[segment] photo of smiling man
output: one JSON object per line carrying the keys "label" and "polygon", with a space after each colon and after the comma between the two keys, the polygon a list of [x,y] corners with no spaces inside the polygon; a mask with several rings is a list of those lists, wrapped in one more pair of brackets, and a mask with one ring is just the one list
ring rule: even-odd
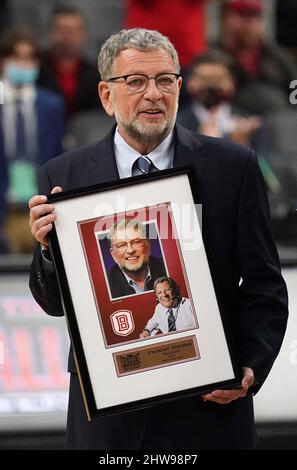
{"label": "photo of smiling man", "polygon": [[112,298],[116,298],[135,294],[153,290],[155,280],[161,276],[166,276],[166,272],[163,260],[155,256],[151,255],[151,242],[147,235],[147,227],[142,223],[134,219],[126,218],[114,224],[110,230],[108,237],[110,245],[110,253],[115,263],[108,273],[108,280]]}
{"label": "photo of smiling man", "polygon": [[142,332],[139,335],[140,338],[145,338],[158,333],[169,333],[198,326],[195,320],[190,300],[181,296],[179,287],[175,281],[171,277],[162,276],[155,281],[154,286],[154,291],[158,302],[153,315],[148,321]]}

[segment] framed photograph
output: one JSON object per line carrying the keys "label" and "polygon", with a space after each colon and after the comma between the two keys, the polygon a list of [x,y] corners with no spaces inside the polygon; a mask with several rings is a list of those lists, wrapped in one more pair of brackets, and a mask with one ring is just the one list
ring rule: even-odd
{"label": "framed photograph", "polygon": [[76,365],[89,419],[102,415],[149,406],[169,399],[201,394],[216,388],[230,388],[240,385],[238,369],[227,341],[218,306],[208,263],[202,237],[200,208],[194,167],[187,168],[166,170],[72,191],[51,195],[47,198],[55,207],[57,218],[50,236],[50,248],[59,284],[62,301],[73,347]]}

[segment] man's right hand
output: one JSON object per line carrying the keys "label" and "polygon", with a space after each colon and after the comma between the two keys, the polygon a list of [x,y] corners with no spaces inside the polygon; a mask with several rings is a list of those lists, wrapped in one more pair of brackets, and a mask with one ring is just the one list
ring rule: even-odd
{"label": "man's right hand", "polygon": [[[53,205],[47,203],[47,197],[44,195],[36,195],[31,198],[29,202],[30,214],[29,224],[31,228],[31,232],[34,237],[37,241],[43,245],[48,246],[47,236],[51,229],[52,229],[53,223],[56,219],[55,209]],[[57,193],[62,191],[62,187],[57,186],[52,189],[51,194]]]}

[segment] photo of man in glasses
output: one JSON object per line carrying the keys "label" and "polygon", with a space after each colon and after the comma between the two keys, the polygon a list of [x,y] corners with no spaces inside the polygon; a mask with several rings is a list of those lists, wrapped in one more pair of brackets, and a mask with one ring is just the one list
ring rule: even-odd
{"label": "photo of man in glasses", "polygon": [[108,273],[108,279],[112,298],[114,298],[141,293],[148,291],[153,290],[155,280],[161,276],[166,276],[166,271],[163,260],[155,256],[151,255],[151,242],[147,234],[147,229],[145,225],[139,221],[127,218],[114,224],[109,233],[108,237],[110,244],[110,253],[115,263]]}

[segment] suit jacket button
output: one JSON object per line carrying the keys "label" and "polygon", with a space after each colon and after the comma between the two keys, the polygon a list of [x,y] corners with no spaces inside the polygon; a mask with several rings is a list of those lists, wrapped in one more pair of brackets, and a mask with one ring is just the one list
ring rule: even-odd
{"label": "suit jacket button", "polygon": [[43,277],[41,273],[39,271],[37,274],[37,281],[40,286],[40,287],[44,287]]}

